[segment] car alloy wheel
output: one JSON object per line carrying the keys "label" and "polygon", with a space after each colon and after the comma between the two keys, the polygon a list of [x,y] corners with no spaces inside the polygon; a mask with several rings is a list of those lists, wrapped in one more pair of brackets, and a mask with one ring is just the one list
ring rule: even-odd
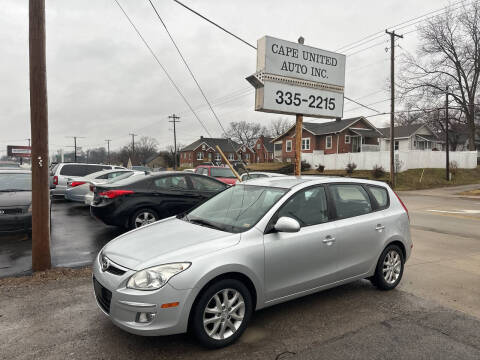
{"label": "car alloy wheel", "polygon": [[134,228],[138,228],[142,226],[147,225],[156,221],[157,221],[156,216],[152,213],[148,211],[144,211],[137,213],[137,214],[134,220]]}
{"label": "car alloy wheel", "polygon": [[391,249],[387,254],[384,259],[383,266],[383,275],[385,282],[391,285],[397,281],[399,277],[401,272],[402,264],[400,255],[395,249]]}
{"label": "car alloy wheel", "polygon": [[203,324],[205,331],[210,338],[217,340],[223,340],[228,338],[234,334],[240,327],[244,321],[245,313],[245,302],[243,297],[240,292],[234,289],[228,288],[217,292],[208,302],[205,308],[203,316]]}

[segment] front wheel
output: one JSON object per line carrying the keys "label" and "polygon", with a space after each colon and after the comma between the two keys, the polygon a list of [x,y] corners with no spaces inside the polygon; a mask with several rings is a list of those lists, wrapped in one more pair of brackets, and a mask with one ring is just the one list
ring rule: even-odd
{"label": "front wheel", "polygon": [[246,328],[253,309],[252,302],[252,297],[249,291],[243,283],[234,279],[225,279],[217,282],[210,286],[201,295],[192,311],[192,318],[191,329],[194,334],[201,344],[209,348],[220,348],[231,344],[239,338]]}
{"label": "front wheel", "polygon": [[397,245],[388,245],[382,253],[377,264],[375,275],[371,279],[372,283],[381,290],[392,290],[398,285],[402,277],[404,268],[404,258],[403,253]]}

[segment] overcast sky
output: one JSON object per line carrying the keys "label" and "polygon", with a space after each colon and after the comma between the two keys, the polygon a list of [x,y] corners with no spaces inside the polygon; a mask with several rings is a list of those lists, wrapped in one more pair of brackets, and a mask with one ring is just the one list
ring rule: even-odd
{"label": "overcast sky", "polygon": [[[67,136],[79,136],[78,144],[84,148],[105,146],[104,139],[112,139],[111,148],[118,148],[130,140],[129,133],[157,138],[161,148],[173,143],[173,134],[167,116],[173,113],[181,115],[181,123],[177,125],[178,143],[189,144],[201,135],[207,135],[168,80],[113,0],[46,0],[48,94],[50,151],[62,148],[67,152],[74,141]],[[295,42],[301,34],[308,45],[334,51],[348,44],[402,22],[448,5],[449,1],[427,0],[338,0],[334,1],[316,0],[184,0],[185,3],[252,43],[266,34]],[[153,0],[195,74],[226,128],[230,121],[246,120],[267,123],[281,115],[254,112],[254,90],[244,78],[255,72],[256,52],[170,0]],[[2,0],[0,11],[0,155],[5,154],[6,144],[25,145],[30,135],[28,64],[28,0]],[[211,114],[147,0],[119,0],[192,105],[213,136],[221,136],[221,129]],[[386,35],[363,46],[347,51],[345,95],[365,103],[383,112],[389,109],[388,95],[387,84],[389,77],[389,54],[385,49],[390,41]],[[396,52],[416,51],[416,32],[410,32],[399,44]],[[344,117],[374,114],[345,100]],[[375,125],[384,125],[388,117],[371,118]],[[407,33],[415,28],[409,27],[399,31]],[[347,55],[376,44],[367,50]]]}

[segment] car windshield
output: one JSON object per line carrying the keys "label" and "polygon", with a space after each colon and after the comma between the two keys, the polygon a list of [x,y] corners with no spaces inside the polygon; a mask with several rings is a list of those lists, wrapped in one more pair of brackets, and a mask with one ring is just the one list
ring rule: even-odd
{"label": "car windshield", "polygon": [[211,176],[214,177],[231,178],[235,178],[235,176],[230,168],[224,167],[226,168],[211,168]]}
{"label": "car windshield", "polygon": [[289,189],[238,184],[222,192],[208,201],[193,210],[186,216],[183,219],[190,222],[219,229],[220,230],[235,233],[243,232],[253,227],[267,212]]}
{"label": "car windshield", "polygon": [[19,191],[31,191],[31,173],[0,173],[0,192]]}

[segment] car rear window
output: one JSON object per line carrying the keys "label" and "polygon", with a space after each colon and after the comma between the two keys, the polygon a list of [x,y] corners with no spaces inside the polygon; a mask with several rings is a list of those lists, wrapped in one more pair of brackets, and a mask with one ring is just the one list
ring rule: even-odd
{"label": "car rear window", "polygon": [[190,178],[192,182],[194,190],[205,191],[219,191],[225,189],[226,186],[218,181],[213,179],[201,176],[191,176]]}
{"label": "car rear window", "polygon": [[376,201],[379,207],[379,209],[385,209],[388,205],[389,198],[388,197],[388,193],[386,189],[382,187],[376,186],[370,186],[369,189]]}
{"label": "car rear window", "polygon": [[235,178],[235,176],[230,168],[211,168],[211,175],[212,177],[231,178]]}
{"label": "car rear window", "polygon": [[85,176],[95,172],[101,171],[107,169],[111,169],[111,166],[101,165],[90,165],[84,164],[86,165],[78,164],[67,164],[62,167],[60,171],[60,175],[75,176]]}
{"label": "car rear window", "polygon": [[339,219],[347,218],[366,214],[371,212],[372,208],[368,194],[362,186],[357,184],[337,184],[328,186],[331,193],[335,206],[337,217]]}

